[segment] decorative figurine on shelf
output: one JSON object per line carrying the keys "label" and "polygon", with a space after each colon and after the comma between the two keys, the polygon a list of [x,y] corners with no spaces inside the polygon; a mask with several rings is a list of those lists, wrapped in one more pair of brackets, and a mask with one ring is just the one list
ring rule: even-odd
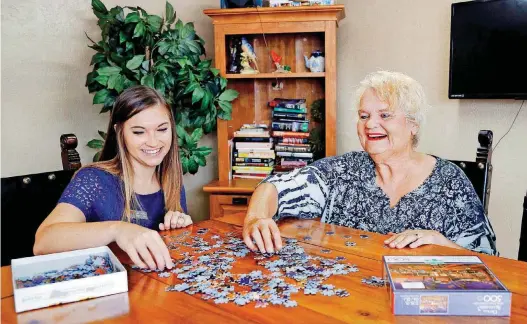
{"label": "decorative figurine on shelf", "polygon": [[233,37],[230,41],[230,47],[229,45],[230,53],[230,64],[229,68],[228,73],[240,73],[240,72],[242,68],[241,63],[241,55],[242,51],[241,46],[241,39],[237,37]]}
{"label": "decorative figurine on shelf", "polygon": [[[252,71],[252,72],[247,72],[249,73],[259,73],[258,65],[257,65],[255,52],[252,46],[247,40],[244,36],[241,39],[242,44],[241,45],[242,55],[241,53],[242,59],[242,65],[243,67],[244,54],[248,64],[250,65],[251,63],[255,66],[250,66],[251,69],[247,71],[253,70]],[[243,74],[247,74],[248,73],[244,71],[245,69],[245,65],[241,72]]]}
{"label": "decorative figurine on shelf", "polygon": [[309,58],[305,55],[304,54],[306,68],[307,67],[312,72],[324,72],[325,66],[325,60],[323,54],[320,50],[316,50],[311,53],[311,57]]}
{"label": "decorative figurine on shelf", "polygon": [[221,7],[222,9],[231,8],[236,8],[255,7],[262,7],[263,5],[263,0],[221,0]]}
{"label": "decorative figurine on shelf", "polygon": [[289,73],[291,72],[291,68],[287,65],[282,65],[280,64],[282,57],[277,54],[274,50],[271,50],[271,57],[273,62],[276,67],[276,69],[275,73]]}
{"label": "decorative figurine on shelf", "polygon": [[252,68],[249,62],[249,54],[248,54],[244,52],[241,55],[241,64],[242,68],[240,72],[242,74],[254,74],[258,73],[258,71]]}

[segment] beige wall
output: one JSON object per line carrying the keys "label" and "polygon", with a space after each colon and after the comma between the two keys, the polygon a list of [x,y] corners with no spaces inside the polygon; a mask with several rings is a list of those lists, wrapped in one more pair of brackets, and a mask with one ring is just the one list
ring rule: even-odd
{"label": "beige wall", "polygon": [[[84,163],[90,161],[94,152],[83,145],[97,135],[96,129],[105,129],[108,115],[98,115],[99,108],[91,105],[92,97],[84,86],[85,76],[90,71],[89,62],[93,51],[87,47],[84,31],[95,38],[100,34],[88,0],[52,1],[27,1],[2,0],[2,177],[61,169],[58,139],[62,133],[73,132],[79,137],[81,158]],[[420,150],[449,159],[473,160],[475,156],[478,129],[492,129],[497,139],[507,130],[521,102],[509,100],[447,100],[450,14],[450,0],[340,0],[346,7],[346,17],[340,25],[338,33],[339,66],[338,85],[338,154],[360,148],[354,129],[354,116],[351,107],[354,86],[369,72],[380,69],[395,70],[409,74],[423,84],[433,107],[429,114]],[[494,172],[489,214],[498,237],[498,246],[503,256],[516,258],[520,226],[522,197],[527,189],[526,147],[527,131],[527,108],[525,106],[514,127],[500,145],[494,156]],[[212,53],[212,23],[201,11],[206,8],[219,7],[219,0],[172,1],[178,16],[185,22],[194,21],[197,31],[205,40],[209,58]],[[195,176],[185,176],[190,212],[197,219],[204,219],[208,213],[208,198],[201,191],[202,186],[217,176],[216,151],[208,160],[208,165]],[[118,4],[140,5],[150,12],[163,14],[165,1],[104,1],[108,7]],[[203,144],[215,146],[215,135],[203,139]]]}
{"label": "beige wall", "polygon": [[[84,34],[85,30],[94,40],[100,40],[100,31],[96,18],[92,13],[90,0],[58,0],[48,1],[26,0],[3,0],[1,4],[2,34],[2,99],[1,141],[2,146],[1,167],[1,177],[50,171],[61,169],[59,138],[63,133],[75,133],[79,140],[79,151],[83,164],[91,161],[94,151],[84,145],[97,135],[97,129],[106,130],[109,114],[99,115],[100,105],[92,106],[93,95],[84,87],[86,74],[91,71],[89,63],[94,51],[87,47],[88,41]],[[208,197],[202,191],[201,187],[217,176],[217,160],[215,134],[203,138],[202,144],[214,146],[214,153],[209,156],[206,167],[201,169],[196,176],[186,175],[184,180],[186,188],[190,213],[198,220],[208,217]],[[197,32],[206,42],[207,54],[213,54],[212,33],[212,24],[210,19],[202,13],[203,9],[219,7],[219,0],[195,0],[191,1],[171,0],[177,16],[185,22],[194,21]],[[164,15],[165,1],[103,0],[108,8],[118,5],[139,6],[152,13]]]}
{"label": "beige wall", "polygon": [[[431,105],[419,150],[448,159],[474,160],[477,146],[477,134],[480,129],[491,129],[494,133],[495,143],[508,129],[522,102],[511,100],[448,100],[449,43],[450,31],[450,6],[453,1],[447,0],[347,0],[341,0],[346,6],[346,17],[340,24],[338,35],[338,63],[339,67],[338,84],[338,153],[360,149],[354,126],[354,114],[351,109],[354,88],[367,73],[380,69],[398,71],[408,74],[423,84]],[[498,247],[503,257],[517,258],[523,199],[527,189],[527,102],[509,134],[503,139],[493,157],[494,169],[489,209],[489,215],[497,236]]]}

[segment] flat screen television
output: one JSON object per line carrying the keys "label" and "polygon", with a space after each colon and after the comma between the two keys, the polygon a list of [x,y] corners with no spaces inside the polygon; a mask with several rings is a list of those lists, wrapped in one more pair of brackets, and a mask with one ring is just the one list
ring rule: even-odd
{"label": "flat screen television", "polygon": [[449,92],[449,99],[472,99],[476,98],[499,99],[527,99],[527,0],[499,0],[495,1],[477,1],[454,3],[451,8],[451,26]]}

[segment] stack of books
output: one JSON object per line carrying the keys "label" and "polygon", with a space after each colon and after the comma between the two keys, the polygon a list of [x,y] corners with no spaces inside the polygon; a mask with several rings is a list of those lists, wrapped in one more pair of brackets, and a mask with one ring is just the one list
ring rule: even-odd
{"label": "stack of books", "polygon": [[263,179],[272,173],[275,162],[275,153],[273,149],[273,142],[268,130],[268,126],[264,124],[244,124],[238,131],[234,132],[233,143],[233,154],[232,179],[238,178],[255,179]]}
{"label": "stack of books", "polygon": [[307,114],[306,99],[287,99],[277,98],[269,102],[269,106],[273,108],[272,115],[272,122],[271,127],[273,132],[272,136],[275,144],[276,162],[274,169],[275,174],[288,172],[294,169],[303,167],[312,162],[313,162],[313,155],[309,141],[309,121]]}

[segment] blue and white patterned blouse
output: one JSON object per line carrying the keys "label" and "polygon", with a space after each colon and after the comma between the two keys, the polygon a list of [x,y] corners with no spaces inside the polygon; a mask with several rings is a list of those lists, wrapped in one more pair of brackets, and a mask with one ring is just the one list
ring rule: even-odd
{"label": "blue and white patterned blouse", "polygon": [[343,155],[319,160],[308,166],[285,174],[271,176],[263,181],[274,184],[278,192],[278,212],[274,217],[275,221],[283,217],[313,218],[320,217],[322,222],[345,226],[385,234],[391,232],[398,233],[408,229],[418,229],[435,230],[462,247],[478,252],[496,255],[495,234],[478,197],[471,183],[461,169],[451,162],[438,158],[431,174],[418,188],[403,196],[394,208],[390,208],[390,199],[376,183],[375,163],[366,152],[351,152]]}

